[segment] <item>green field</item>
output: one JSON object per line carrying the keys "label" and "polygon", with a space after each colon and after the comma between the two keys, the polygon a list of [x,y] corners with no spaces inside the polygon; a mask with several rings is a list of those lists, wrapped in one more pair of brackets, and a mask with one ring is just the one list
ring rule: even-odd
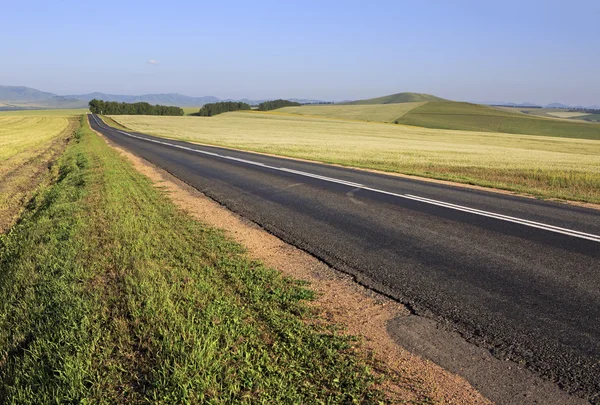
{"label": "green field", "polygon": [[296,114],[310,116],[318,116],[325,117],[380,122],[394,122],[413,109],[418,107],[424,104],[424,102],[407,102],[403,103],[376,105],[309,105],[293,107],[287,107],[278,109],[272,113]]}
{"label": "green field", "polygon": [[495,108],[509,112],[522,113],[529,115],[538,116],[549,118],[555,118],[572,120],[595,121],[600,120],[600,114],[593,114],[577,111],[572,111],[571,109],[543,108],[526,108],[504,107],[495,107]]}
{"label": "green field", "polygon": [[545,198],[557,198],[600,203],[600,141],[584,139],[491,133],[487,132],[444,130],[399,125],[340,120],[289,115],[263,114],[252,112],[234,112],[208,118],[192,117],[114,116],[115,120],[132,130],[164,137],[338,164],[434,178],[528,193]]}
{"label": "green field", "polygon": [[187,116],[197,113],[200,109],[202,107],[183,107],[182,109],[184,110],[184,114]]}
{"label": "green field", "polygon": [[384,397],[375,386],[377,379],[357,350],[355,341],[338,333],[315,318],[315,313],[303,302],[314,294],[298,281],[281,277],[279,273],[247,258],[241,247],[227,239],[221,231],[204,226],[177,209],[168,198],[83,123],[81,128],[51,171],[52,183],[38,191],[19,222],[0,241],[0,404],[84,403],[95,404],[130,403],[376,403]]}
{"label": "green field", "polygon": [[396,122],[400,124],[431,128],[494,132],[517,134],[524,134],[557,137],[589,139],[600,140],[600,126],[583,123],[550,118],[532,117],[495,108],[476,104],[453,102],[430,102],[408,112]]}
{"label": "green field", "polygon": [[585,121],[600,122],[600,114],[586,114],[588,115],[572,118],[575,119]]}
{"label": "green field", "polygon": [[403,93],[398,93],[386,96],[369,99],[359,100],[343,103],[341,104],[354,105],[384,104],[410,103],[415,102],[428,102],[432,101],[436,102],[441,101],[446,101],[445,99],[428,94],[416,93],[405,92]]}
{"label": "green field", "polygon": [[566,111],[551,109],[525,109],[501,108],[467,103],[449,102],[430,102],[387,104],[375,104],[353,105],[340,104],[332,105],[311,105],[296,107],[288,107],[276,110],[271,113],[295,114],[316,117],[321,117],[393,123],[430,128],[521,134],[589,139],[600,140],[600,126],[595,126],[580,122],[584,118],[593,119],[593,115],[574,117],[567,119],[547,114],[573,114]]}
{"label": "green field", "polygon": [[0,232],[4,231],[14,220],[36,187],[43,181],[49,165],[64,148],[66,138],[72,135],[76,124],[76,118],[67,115],[55,114],[47,116],[42,116],[38,114],[0,114]]}

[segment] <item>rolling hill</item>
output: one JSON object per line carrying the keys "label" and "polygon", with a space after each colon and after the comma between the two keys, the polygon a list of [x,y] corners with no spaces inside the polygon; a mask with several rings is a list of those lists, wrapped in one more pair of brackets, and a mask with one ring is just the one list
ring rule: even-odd
{"label": "rolling hill", "polygon": [[393,123],[413,109],[423,105],[425,102],[404,102],[406,103],[382,104],[344,105],[340,104],[328,105],[307,105],[292,107],[286,107],[275,110],[275,113],[297,114],[307,116],[316,116],[349,120],[360,120],[364,121]]}
{"label": "rolling hill", "polygon": [[405,92],[403,93],[398,93],[381,97],[374,98],[341,103],[339,104],[352,105],[359,105],[382,104],[391,104],[413,102],[415,102],[448,101],[446,100],[429,94],[415,93]]}
{"label": "rolling hill", "polygon": [[[444,129],[534,135],[600,140],[600,125],[590,122],[582,122],[578,120],[569,121],[565,119],[524,114],[518,111],[514,111],[477,104],[449,101],[441,101],[389,103],[383,103],[375,104],[374,101],[409,100],[414,93],[401,93],[401,94],[365,100],[374,103],[356,104],[310,105],[278,109],[273,113],[281,113],[323,117],[340,119],[383,122],[438,129]],[[597,116],[585,115],[591,121]]]}
{"label": "rolling hill", "polygon": [[564,120],[531,116],[507,111],[483,105],[460,102],[429,102],[411,110],[394,122],[400,124],[431,128],[521,134],[588,139],[600,140],[600,126],[589,123],[571,122]]}
{"label": "rolling hill", "polygon": [[23,86],[0,86],[0,100],[4,101],[17,102],[31,102],[39,100],[45,100],[58,96],[55,94],[41,91]]}
{"label": "rolling hill", "polygon": [[45,92],[35,89],[23,86],[0,86],[0,105],[2,105],[2,109],[34,109],[38,108],[59,109],[63,109],[82,108],[87,106],[87,101],[82,100],[66,96],[60,96],[53,93]]}

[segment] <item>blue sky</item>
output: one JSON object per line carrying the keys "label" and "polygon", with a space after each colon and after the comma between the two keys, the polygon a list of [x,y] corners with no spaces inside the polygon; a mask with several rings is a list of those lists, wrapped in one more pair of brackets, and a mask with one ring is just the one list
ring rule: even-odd
{"label": "blue sky", "polygon": [[335,100],[364,98],[405,91],[424,92],[456,100],[533,102],[546,103],[557,101],[573,104],[600,104],[600,1],[407,1],[229,1],[225,2],[181,1],[106,1],[100,2],[66,1],[59,2],[23,1],[4,2],[0,9],[0,85],[23,85],[63,94],[98,91],[125,94],[177,92],[194,96],[213,95],[223,98],[263,98],[290,97]]}

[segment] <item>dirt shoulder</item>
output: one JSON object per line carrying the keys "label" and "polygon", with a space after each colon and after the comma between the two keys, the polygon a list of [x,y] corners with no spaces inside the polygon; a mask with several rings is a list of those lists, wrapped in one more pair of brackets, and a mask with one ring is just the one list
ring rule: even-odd
{"label": "dirt shoulder", "polygon": [[145,175],[158,187],[162,188],[177,206],[200,221],[214,227],[224,229],[228,235],[246,248],[249,255],[288,276],[309,282],[311,289],[317,292],[318,298],[311,304],[321,313],[321,318],[334,324],[343,325],[346,333],[361,337],[365,355],[373,358],[379,372],[390,377],[383,388],[389,393],[395,402],[422,402],[432,398],[435,403],[456,404],[484,404],[491,403],[476,390],[464,379],[443,369],[437,365],[400,347],[388,333],[386,327],[389,322],[400,317],[406,317],[411,314],[404,306],[364,288],[355,283],[352,278],[332,269],[314,257],[284,242],[256,225],[240,217],[173,176],[123,149],[112,145],[133,164],[136,169]]}

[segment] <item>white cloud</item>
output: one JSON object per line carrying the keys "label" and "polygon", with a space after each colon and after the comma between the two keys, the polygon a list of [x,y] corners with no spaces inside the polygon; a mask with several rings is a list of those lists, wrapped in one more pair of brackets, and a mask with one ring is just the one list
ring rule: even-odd
{"label": "white cloud", "polygon": [[159,61],[151,59],[150,61],[149,59],[147,63],[153,65],[158,65],[159,63]]}

